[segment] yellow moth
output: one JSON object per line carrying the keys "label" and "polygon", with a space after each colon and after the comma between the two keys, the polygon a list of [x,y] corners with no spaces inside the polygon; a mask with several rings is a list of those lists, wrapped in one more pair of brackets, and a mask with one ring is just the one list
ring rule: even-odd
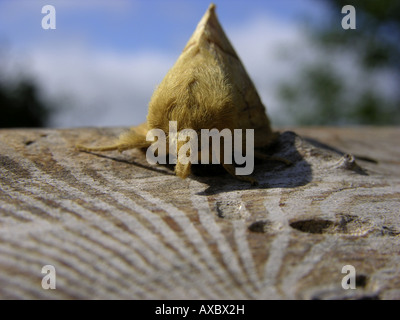
{"label": "yellow moth", "polygon": [[[260,148],[267,147],[276,140],[278,133],[273,132],[264,107],[256,90],[245,69],[219,23],[215,11],[215,5],[211,4],[176,62],[156,89],[151,98],[146,122],[121,135],[115,145],[100,147],[87,147],[78,145],[77,149],[84,151],[104,151],[117,150],[122,151],[135,148],[148,149],[154,141],[147,140],[147,134],[154,129],[162,130],[168,138],[170,126],[170,121],[176,121],[177,131],[180,132],[185,129],[190,129],[200,134],[202,129],[216,129],[220,131],[227,129],[232,132],[238,129],[254,129],[254,148]],[[178,156],[175,168],[176,175],[185,179],[191,172],[192,161],[183,163]],[[249,175],[237,175],[234,164],[227,161],[221,161],[222,166],[231,174],[241,180],[250,181],[253,185],[258,182]],[[287,160],[266,155],[253,149],[254,156],[258,158],[282,161],[288,164]],[[219,153],[220,159],[226,159],[222,156],[223,150],[223,143],[218,150],[210,149],[210,153]],[[177,141],[177,151],[181,148],[186,141]],[[246,137],[243,134],[241,142],[245,151]],[[170,149],[167,141],[166,153]]]}

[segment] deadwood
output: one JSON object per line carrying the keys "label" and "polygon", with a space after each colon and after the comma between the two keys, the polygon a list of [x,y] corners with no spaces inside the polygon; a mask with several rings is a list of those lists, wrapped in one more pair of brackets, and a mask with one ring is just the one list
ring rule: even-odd
{"label": "deadwood", "polygon": [[[183,180],[175,176],[168,166],[149,166],[141,151],[84,153],[73,150],[76,143],[99,144],[118,136],[122,129],[0,130],[0,298],[35,299],[81,298],[130,299],[261,299],[400,298],[400,167],[399,128],[370,128],[346,129],[329,128],[295,129],[283,132],[274,150],[275,155],[291,160],[294,164],[288,167],[276,161],[256,164],[255,175],[260,184],[254,187],[239,181],[222,171],[198,170],[198,174]],[[43,265],[53,265],[56,270],[56,290],[44,290],[41,285]],[[342,267],[351,264],[356,270],[356,290],[343,290],[342,285]]]}

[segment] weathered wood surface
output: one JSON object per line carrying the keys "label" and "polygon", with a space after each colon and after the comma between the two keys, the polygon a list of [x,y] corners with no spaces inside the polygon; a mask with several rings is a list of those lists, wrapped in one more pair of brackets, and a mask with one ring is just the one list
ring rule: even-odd
{"label": "weathered wood surface", "polygon": [[[292,299],[369,298],[400,299],[400,159],[400,128],[371,128],[346,129],[330,128],[291,129],[297,133],[284,132],[276,149],[276,154],[295,162],[290,168],[278,163],[261,163],[256,166],[255,174],[261,185],[253,187],[226,174],[190,176],[186,181],[178,178],[166,166],[149,166],[142,152],[80,153],[72,148],[77,142],[96,145],[107,143],[121,132],[122,128],[51,130],[0,130],[0,298],[49,299],[77,298],[134,299]],[[357,273],[357,290],[344,290],[341,285],[344,265],[353,265]],[[44,290],[41,286],[43,265],[53,265],[56,270],[56,290]],[[354,164],[346,152],[359,156]]]}

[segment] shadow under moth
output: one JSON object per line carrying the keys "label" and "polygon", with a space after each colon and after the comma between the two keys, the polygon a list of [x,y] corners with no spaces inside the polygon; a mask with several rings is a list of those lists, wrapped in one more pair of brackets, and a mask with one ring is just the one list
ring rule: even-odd
{"label": "shadow under moth", "polygon": [[[290,164],[288,160],[268,155],[255,149],[260,150],[272,144],[277,138],[279,134],[272,131],[265,109],[255,88],[238,56],[224,32],[215,13],[215,5],[211,4],[176,62],[156,89],[151,98],[146,122],[122,134],[114,145],[101,147],[88,147],[77,144],[76,148],[81,151],[105,151],[116,150],[121,151],[136,148],[147,150],[153,142],[146,139],[147,133],[153,129],[159,129],[163,131],[168,139],[170,121],[176,121],[178,132],[185,129],[191,129],[200,134],[202,129],[215,129],[220,130],[227,129],[232,132],[236,129],[254,129],[254,157],[269,160],[275,160]],[[236,175],[234,162],[222,161],[221,163],[225,170],[238,179],[257,184],[256,179],[250,175]],[[178,177],[185,178],[191,173],[191,162],[182,163],[178,156],[175,167],[175,172]],[[219,153],[219,159],[226,159],[221,155],[224,149],[222,143],[218,149],[212,148],[209,153]],[[246,136],[242,135],[242,150],[245,150]],[[185,141],[177,141],[177,151],[184,145]],[[167,140],[166,153],[171,150]]]}

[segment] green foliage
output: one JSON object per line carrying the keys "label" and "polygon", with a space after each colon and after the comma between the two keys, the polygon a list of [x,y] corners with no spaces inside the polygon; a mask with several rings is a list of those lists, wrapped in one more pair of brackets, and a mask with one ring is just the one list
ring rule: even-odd
{"label": "green foliage", "polygon": [[[351,0],[329,0],[328,2],[332,11],[332,20],[326,29],[324,29],[316,34],[320,41],[326,45],[332,45],[345,46],[354,48],[360,56],[365,67],[370,68],[389,66],[400,68],[400,2],[397,0],[365,0],[361,1]],[[353,5],[357,13],[357,29],[349,32],[343,32],[338,23],[343,16],[340,9],[346,5]]]}

